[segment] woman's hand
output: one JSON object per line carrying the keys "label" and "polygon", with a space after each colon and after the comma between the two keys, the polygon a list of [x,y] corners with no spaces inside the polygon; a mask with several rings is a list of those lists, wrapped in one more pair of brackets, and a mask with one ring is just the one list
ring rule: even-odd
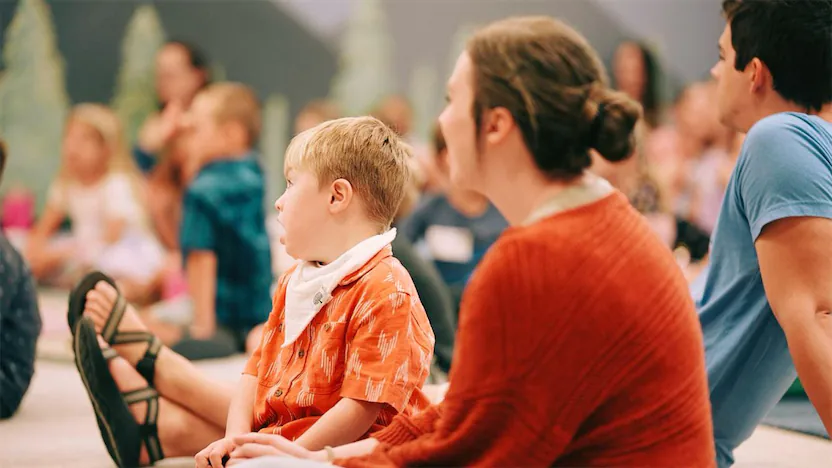
{"label": "woman's hand", "polygon": [[231,458],[229,462],[226,466],[232,466],[237,463],[253,458],[265,456],[276,456],[314,460],[325,462],[327,458],[325,451],[314,452],[306,449],[297,444],[277,435],[254,433],[250,433],[234,437],[234,443],[236,447],[231,453]]}

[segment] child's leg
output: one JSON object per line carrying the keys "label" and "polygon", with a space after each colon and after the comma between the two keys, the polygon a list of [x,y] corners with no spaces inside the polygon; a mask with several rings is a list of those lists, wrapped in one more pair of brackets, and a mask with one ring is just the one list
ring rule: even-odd
{"label": "child's leg", "polygon": [[[169,458],[178,457],[193,456],[208,445],[224,436],[224,425],[219,425],[198,416],[166,398],[162,397],[159,401],[159,409],[157,423],[159,440],[165,456]],[[145,388],[148,384],[129,363],[122,358],[118,357],[110,361],[109,368],[113,378],[121,391],[125,392]],[[130,405],[130,410],[138,423],[143,423],[146,416],[146,402]],[[140,460],[145,465],[149,460],[145,447],[143,447]]]}
{"label": "child's leg", "polygon": [[[233,389],[231,385],[209,379],[187,359],[164,346],[159,352],[155,365],[154,386],[163,397],[181,406],[218,426],[225,426]],[[95,325],[97,332],[101,333],[118,295],[117,291],[105,282],[100,282],[87,294],[85,315],[91,318]],[[112,346],[130,365],[135,366],[144,355],[148,347],[146,343],[130,344]],[[118,328],[119,333],[148,330],[132,306],[128,305]]]}

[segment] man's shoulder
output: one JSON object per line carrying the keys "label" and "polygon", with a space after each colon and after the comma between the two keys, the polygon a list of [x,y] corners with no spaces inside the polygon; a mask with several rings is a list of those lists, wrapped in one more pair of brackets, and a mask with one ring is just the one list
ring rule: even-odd
{"label": "man's shoulder", "polygon": [[820,141],[826,140],[827,144],[832,143],[832,125],[817,117],[795,112],[784,112],[768,116],[755,123],[747,133],[743,146],[744,150],[762,153],[778,152],[785,147],[791,147],[798,151],[802,148],[810,151],[816,149]]}

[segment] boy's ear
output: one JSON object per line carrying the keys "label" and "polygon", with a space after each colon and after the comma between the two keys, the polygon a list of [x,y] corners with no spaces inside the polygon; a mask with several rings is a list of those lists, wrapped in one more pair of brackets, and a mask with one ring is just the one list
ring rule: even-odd
{"label": "boy's ear", "polygon": [[329,204],[331,213],[335,214],[345,211],[351,202],[354,195],[354,191],[350,182],[345,179],[337,179],[331,184],[330,191],[330,200]]}

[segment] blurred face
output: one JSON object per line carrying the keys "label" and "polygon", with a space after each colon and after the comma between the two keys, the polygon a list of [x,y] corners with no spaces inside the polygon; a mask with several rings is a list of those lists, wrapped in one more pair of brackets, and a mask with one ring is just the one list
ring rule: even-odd
{"label": "blurred face", "polygon": [[105,171],[110,152],[100,133],[92,126],[76,119],[70,121],[67,125],[62,146],[62,153],[65,166],[73,178],[83,181],[90,181]]}
{"label": "blurred face", "polygon": [[275,203],[275,209],[279,212],[278,220],[285,230],[279,241],[285,246],[287,254],[296,259],[307,261],[321,260],[320,253],[320,246],[326,244],[322,233],[329,232],[326,228],[329,218],[329,209],[330,193],[319,186],[317,176],[308,171],[289,168],[286,172],[287,187],[285,191]]}
{"label": "blurred face", "polygon": [[312,112],[305,112],[303,113],[299,114],[295,122],[294,134],[298,134],[302,132],[315,127],[325,121],[325,120],[322,116],[316,113]]}
{"label": "blurred face", "polygon": [[720,124],[715,89],[710,84],[699,84],[686,91],[684,98],[680,101],[676,109],[675,115],[677,127],[682,134],[701,141],[710,141],[717,137],[722,128]]}
{"label": "blurred face", "polygon": [[474,103],[473,72],[473,64],[468,54],[464,52],[459,58],[447,86],[447,104],[439,118],[439,123],[447,145],[447,161],[448,171],[451,183],[462,188],[473,189],[477,178],[477,164],[479,157],[477,146],[477,131],[472,111]]}
{"label": "blurred face", "polygon": [[718,116],[721,123],[735,130],[742,132],[747,131],[751,124],[746,115],[752,104],[752,81],[749,75],[749,66],[743,71],[736,70],[734,66],[736,53],[732,45],[730,24],[727,24],[719,40],[719,48],[720,54],[719,59],[715,66],[711,69],[711,73],[717,84],[716,98],[717,102]]}
{"label": "blurred face", "polygon": [[162,48],[156,59],[156,89],[159,100],[164,103],[176,101],[186,108],[204,83],[205,78],[204,71],[194,68],[191,63],[185,48],[176,44],[169,44]]}
{"label": "blurred face", "polygon": [[615,80],[619,90],[627,94],[632,98],[636,100],[641,101],[646,83],[646,78],[644,70],[645,65],[642,53],[638,46],[632,43],[623,43],[616,51],[613,62],[613,72]]}
{"label": "blurred face", "polygon": [[188,149],[191,157],[200,162],[213,157],[222,156],[227,153],[226,147],[225,128],[217,120],[218,101],[209,94],[201,93],[194,100],[185,120],[188,131],[186,135]]}

